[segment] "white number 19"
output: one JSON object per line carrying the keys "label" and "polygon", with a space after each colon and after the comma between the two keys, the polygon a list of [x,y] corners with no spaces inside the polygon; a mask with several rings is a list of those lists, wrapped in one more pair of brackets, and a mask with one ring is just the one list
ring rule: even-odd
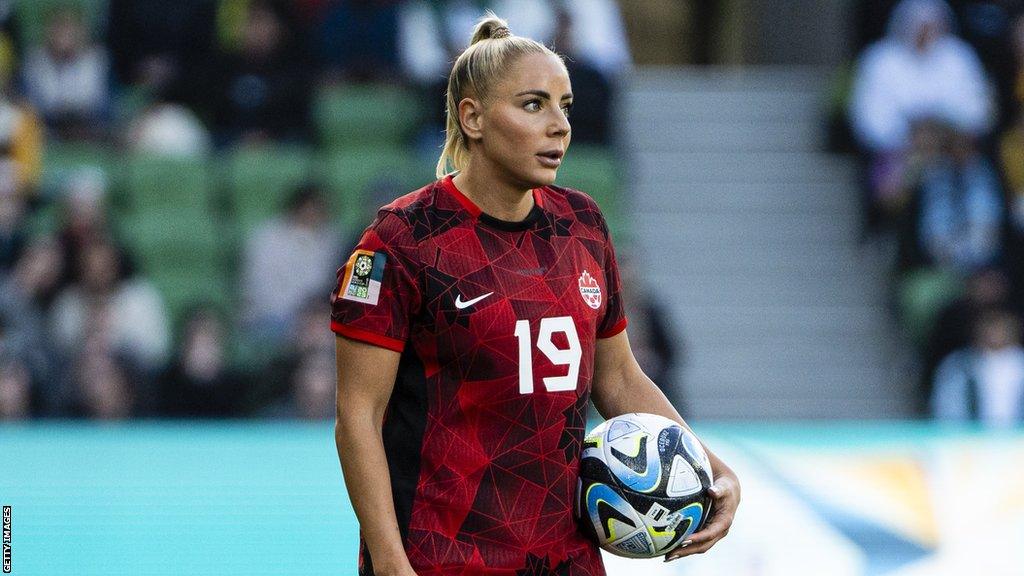
{"label": "white number 19", "polygon": [[[542,318],[540,322],[537,346],[554,365],[568,365],[568,373],[563,376],[553,376],[543,378],[545,388],[549,392],[571,391],[577,388],[582,351],[573,319],[569,315],[560,317]],[[528,320],[517,320],[515,327],[515,334],[519,344],[519,390],[521,394],[533,394],[534,388],[530,326]],[[557,332],[565,333],[569,348],[561,349],[554,344],[552,337]]]}

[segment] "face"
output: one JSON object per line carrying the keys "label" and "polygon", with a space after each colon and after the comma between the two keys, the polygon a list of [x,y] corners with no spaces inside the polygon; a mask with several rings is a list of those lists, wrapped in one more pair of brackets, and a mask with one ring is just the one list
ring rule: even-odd
{"label": "face", "polygon": [[942,22],[934,21],[928,21],[920,26],[915,37],[915,44],[917,49],[922,52],[926,51],[941,37],[944,32]]}
{"label": "face", "polygon": [[53,53],[60,57],[67,57],[77,52],[84,45],[85,35],[83,25],[75,14],[71,12],[62,12],[54,16],[49,24],[47,41]]}
{"label": "face", "polygon": [[553,183],[559,166],[570,141],[570,126],[568,120],[568,112],[572,102],[571,86],[567,72],[560,59],[550,54],[531,54],[518,58],[506,77],[493,87],[484,102],[465,105],[471,99],[464,99],[460,107],[464,128],[471,141],[470,154],[477,155],[492,168],[494,175],[521,189],[528,189]]}
{"label": "face", "polygon": [[82,260],[81,267],[83,283],[93,290],[100,291],[109,289],[116,283],[118,266],[117,254],[111,246],[103,243],[96,243],[86,247],[81,256]]}

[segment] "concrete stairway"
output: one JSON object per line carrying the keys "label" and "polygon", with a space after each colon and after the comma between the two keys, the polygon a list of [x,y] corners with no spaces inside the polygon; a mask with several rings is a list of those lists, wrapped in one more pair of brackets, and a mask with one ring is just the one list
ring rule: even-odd
{"label": "concrete stairway", "polygon": [[825,69],[759,68],[740,70],[699,69],[642,69],[625,78],[619,116],[629,172],[624,201],[634,236],[634,269],[672,310],[672,320],[687,342],[687,363],[677,375],[686,412],[698,418],[866,418],[910,415],[910,379],[900,372],[901,349],[886,307],[885,263],[858,247],[858,192],[852,160],[822,153]]}

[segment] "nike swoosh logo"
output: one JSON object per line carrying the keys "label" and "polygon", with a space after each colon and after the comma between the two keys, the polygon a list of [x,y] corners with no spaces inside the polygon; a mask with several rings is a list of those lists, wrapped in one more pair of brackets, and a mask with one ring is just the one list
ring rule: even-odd
{"label": "nike swoosh logo", "polygon": [[493,292],[487,293],[467,301],[462,301],[461,294],[457,295],[455,302],[456,308],[461,310],[470,306],[484,299],[493,294]]}

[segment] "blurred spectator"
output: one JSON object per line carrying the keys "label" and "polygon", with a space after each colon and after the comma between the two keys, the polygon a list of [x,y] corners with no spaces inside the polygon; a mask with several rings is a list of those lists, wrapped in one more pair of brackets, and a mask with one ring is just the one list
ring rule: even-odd
{"label": "blurred spectator", "polygon": [[560,8],[556,10],[556,28],[552,46],[565,58],[566,67],[570,77],[573,91],[578,96],[574,99],[570,119],[572,127],[572,142],[576,144],[582,143],[611,144],[611,127],[612,83],[590,61],[578,52],[574,39],[581,36],[574,33],[575,21],[568,10]]}
{"label": "blurred spectator", "polygon": [[684,356],[684,343],[679,333],[672,325],[669,311],[663,304],[635,267],[635,256],[627,249],[620,249],[617,256],[623,281],[631,286],[629,297],[624,299],[626,314],[630,324],[630,344],[639,365],[651,379],[669,398],[682,413],[686,403],[685,391],[674,375]]}
{"label": "blurred spectator", "polygon": [[18,258],[25,243],[24,223],[26,211],[26,201],[19,196],[10,194],[0,194],[0,272],[8,270]]}
{"label": "blurred spectator", "polygon": [[1008,114],[1012,120],[1008,128],[1000,139],[999,148],[1001,165],[1006,182],[1013,225],[1019,234],[1024,234],[1024,12],[1014,20],[1012,31],[1012,45],[1016,69],[1013,79],[1014,88],[1011,109]]}
{"label": "blurred spectator", "polygon": [[331,223],[324,195],[318,186],[308,184],[297,188],[288,201],[283,215],[272,219],[260,226],[251,233],[245,244],[242,277],[244,303],[243,318],[252,330],[262,338],[272,341],[280,341],[293,330],[296,315],[308,296],[319,294],[334,281],[332,271],[336,269],[341,257],[339,245],[343,237],[341,232]]}
{"label": "blurred spectator", "polygon": [[999,178],[991,164],[977,149],[971,137],[961,132],[952,131],[943,139],[946,144],[943,154],[924,167],[921,175],[918,233],[918,243],[928,263],[963,273],[969,273],[997,262],[1001,254],[1001,236],[1004,210]]}
{"label": "blurred spectator", "polygon": [[333,357],[335,346],[335,338],[333,333],[326,333],[322,330],[323,324],[323,314],[326,304],[322,294],[317,293],[307,297],[297,314],[297,318],[292,331],[288,336],[288,352],[294,359],[314,355],[328,355]]}
{"label": "blurred spectator", "polygon": [[75,368],[68,415],[101,420],[119,420],[135,416],[135,406],[138,394],[133,383],[134,379],[126,366],[110,355],[100,350],[90,350],[88,345],[79,358]]}
{"label": "blurred spectator", "polygon": [[297,141],[305,140],[309,135],[309,117],[311,86],[305,62],[287,23],[288,12],[283,3],[264,0],[253,0],[248,6],[242,26],[240,44],[236,52],[223,53],[215,65],[210,82],[211,107],[218,144],[226,144],[238,141],[288,140]]}
{"label": "blurred spectator", "polygon": [[0,0],[0,67],[13,70],[14,66],[20,59],[20,49],[22,45],[20,25],[16,0]]}
{"label": "blurred spectator", "polygon": [[36,189],[41,171],[42,155],[42,127],[30,107],[22,104],[13,98],[9,89],[10,63],[0,62],[0,272],[7,270],[19,256],[25,241],[24,221],[30,203],[36,200]]}
{"label": "blurred spectator", "polygon": [[954,126],[957,131],[976,137],[986,134],[993,117],[992,100],[984,71],[974,51],[951,33],[952,15],[948,5],[941,0],[902,0],[892,13],[886,37],[870,46],[860,58],[855,75],[850,107],[851,124],[860,144],[869,156],[869,204],[873,205],[896,193],[905,177],[906,163],[911,150],[914,125],[926,121],[936,121]]}
{"label": "blurred spectator", "polygon": [[932,406],[934,417],[946,420],[974,420],[990,426],[1014,426],[1024,422],[1024,349],[1021,345],[1020,319],[1011,313],[1003,311],[992,311],[982,315],[977,322],[971,347],[959,350],[951,354],[939,365],[935,378]]}
{"label": "blurred spectator", "polygon": [[256,405],[261,406],[260,413],[266,416],[281,417],[326,418],[333,417],[335,408],[336,369],[334,356],[335,336],[323,330],[323,316],[326,304],[321,294],[306,299],[298,315],[294,330],[287,339],[287,346],[282,353],[266,371],[257,394]]}
{"label": "blurred spectator", "polygon": [[58,296],[51,310],[50,324],[60,348],[70,357],[76,356],[87,334],[94,340],[93,344],[100,353],[121,358],[130,363],[129,368],[151,375],[164,366],[170,347],[169,323],[163,301],[158,291],[144,278],[128,275],[124,257],[119,249],[107,239],[95,239],[83,246],[75,264],[78,268],[79,281],[64,289]]}
{"label": "blurred spectator", "polygon": [[46,326],[45,316],[46,306],[60,277],[63,266],[63,257],[57,243],[51,239],[39,239],[30,244],[20,258],[9,275],[0,274],[0,355],[5,355],[17,361],[26,368],[39,393],[40,409],[46,412],[56,409],[59,391],[55,386],[60,377],[60,365]]}
{"label": "blurred spectator", "polygon": [[318,354],[305,357],[299,365],[291,380],[295,415],[300,418],[310,420],[320,420],[333,419],[336,414],[336,394],[337,370],[334,358],[330,355]]}
{"label": "blurred spectator", "polygon": [[950,354],[959,349],[970,346],[972,338],[972,332],[977,319],[987,310],[1008,308],[1010,304],[1010,284],[1007,275],[999,268],[987,268],[978,271],[967,279],[964,294],[947,305],[938,314],[934,326],[931,330],[924,350],[922,371],[923,381],[922,407],[926,407],[932,391],[932,384],[938,364]]}
{"label": "blurred spectator", "polygon": [[436,111],[427,119],[435,125],[425,127],[420,137],[424,148],[432,150],[437,147],[436,134],[443,129],[444,97],[451,63],[466,46],[475,24],[488,7],[507,19],[513,34],[535,39],[569,55],[567,63],[576,96],[573,114],[574,141],[604,142],[608,140],[609,95],[614,78],[631,65],[631,59],[622,16],[615,0],[493,0],[482,2],[471,0],[407,0],[400,5],[397,16],[399,60],[405,76],[435,98],[427,108]]}
{"label": "blurred spectator", "polygon": [[397,28],[398,0],[331,0],[326,7],[316,30],[318,59],[325,64],[329,71],[334,72],[343,77],[361,81],[394,79],[398,74]]}
{"label": "blurred spectator", "polygon": [[1000,144],[1000,154],[1001,166],[1007,187],[1007,198],[1010,211],[1010,221],[1015,231],[1019,234],[1024,234],[1024,114],[1022,114],[1014,125],[1003,134]]}
{"label": "blurred spectator", "polygon": [[923,349],[926,345],[939,312],[961,293],[963,280],[975,272],[1001,263],[1004,252],[1002,243],[1004,210],[998,176],[988,161],[977,149],[972,138],[947,126],[936,123],[924,123],[915,126],[915,133],[929,132],[928,145],[919,144],[914,160],[916,176],[908,183],[910,203],[904,214],[899,247],[901,262],[898,293],[902,324],[913,340]]}
{"label": "blurred spectator", "polygon": [[147,106],[131,123],[127,132],[127,145],[131,151],[180,158],[196,158],[206,156],[212,149],[212,138],[200,119],[188,108],[181,104],[162,101],[156,101]]}
{"label": "blurred spectator", "polygon": [[[108,234],[105,200],[107,191],[107,178],[101,169],[93,167],[83,167],[71,172],[64,183],[64,190],[58,206],[60,221],[59,241],[67,262],[72,263],[78,262],[83,247],[95,240],[102,239]],[[79,280],[77,266],[66,266],[61,282],[61,288]]]}
{"label": "blurred spectator", "polygon": [[[554,5],[557,9],[566,11],[572,23],[571,30],[572,43],[575,56],[602,73],[606,78],[613,79],[632,66],[632,58],[620,8],[616,0],[555,0]],[[504,0],[510,11],[516,13],[515,0]]]}
{"label": "blurred spectator", "polygon": [[[23,364],[14,358],[6,357],[0,354],[0,421],[25,419],[33,415],[32,404],[32,382],[29,372]],[[0,319],[0,333],[3,329],[2,319]]]}
{"label": "blurred spectator", "polygon": [[184,417],[223,417],[235,415],[241,383],[237,374],[227,366],[227,336],[224,324],[214,310],[207,308],[200,308],[188,316],[185,323],[177,357],[172,364],[159,378],[159,388],[161,399],[160,413],[165,416]]}
{"label": "blurred spectator", "polygon": [[10,87],[13,63],[4,63],[0,56],[0,196],[18,196],[22,198],[29,198],[33,196],[41,173],[42,163],[43,127],[31,106],[16,97]]}
{"label": "blurred spectator", "polygon": [[110,48],[114,72],[120,84],[141,86],[151,93],[166,94],[174,102],[190,101],[196,94],[205,88],[199,80],[198,69],[213,50],[216,18],[216,0],[207,0],[111,0],[109,8],[109,23],[107,27],[107,44]]}
{"label": "blurred spectator", "polygon": [[80,12],[70,7],[64,7],[51,14],[47,22],[44,46],[33,48],[27,55],[23,72],[27,96],[42,115],[47,126],[66,138],[95,138],[103,135],[101,123],[107,114],[109,65],[106,48],[90,42],[88,29]]}

